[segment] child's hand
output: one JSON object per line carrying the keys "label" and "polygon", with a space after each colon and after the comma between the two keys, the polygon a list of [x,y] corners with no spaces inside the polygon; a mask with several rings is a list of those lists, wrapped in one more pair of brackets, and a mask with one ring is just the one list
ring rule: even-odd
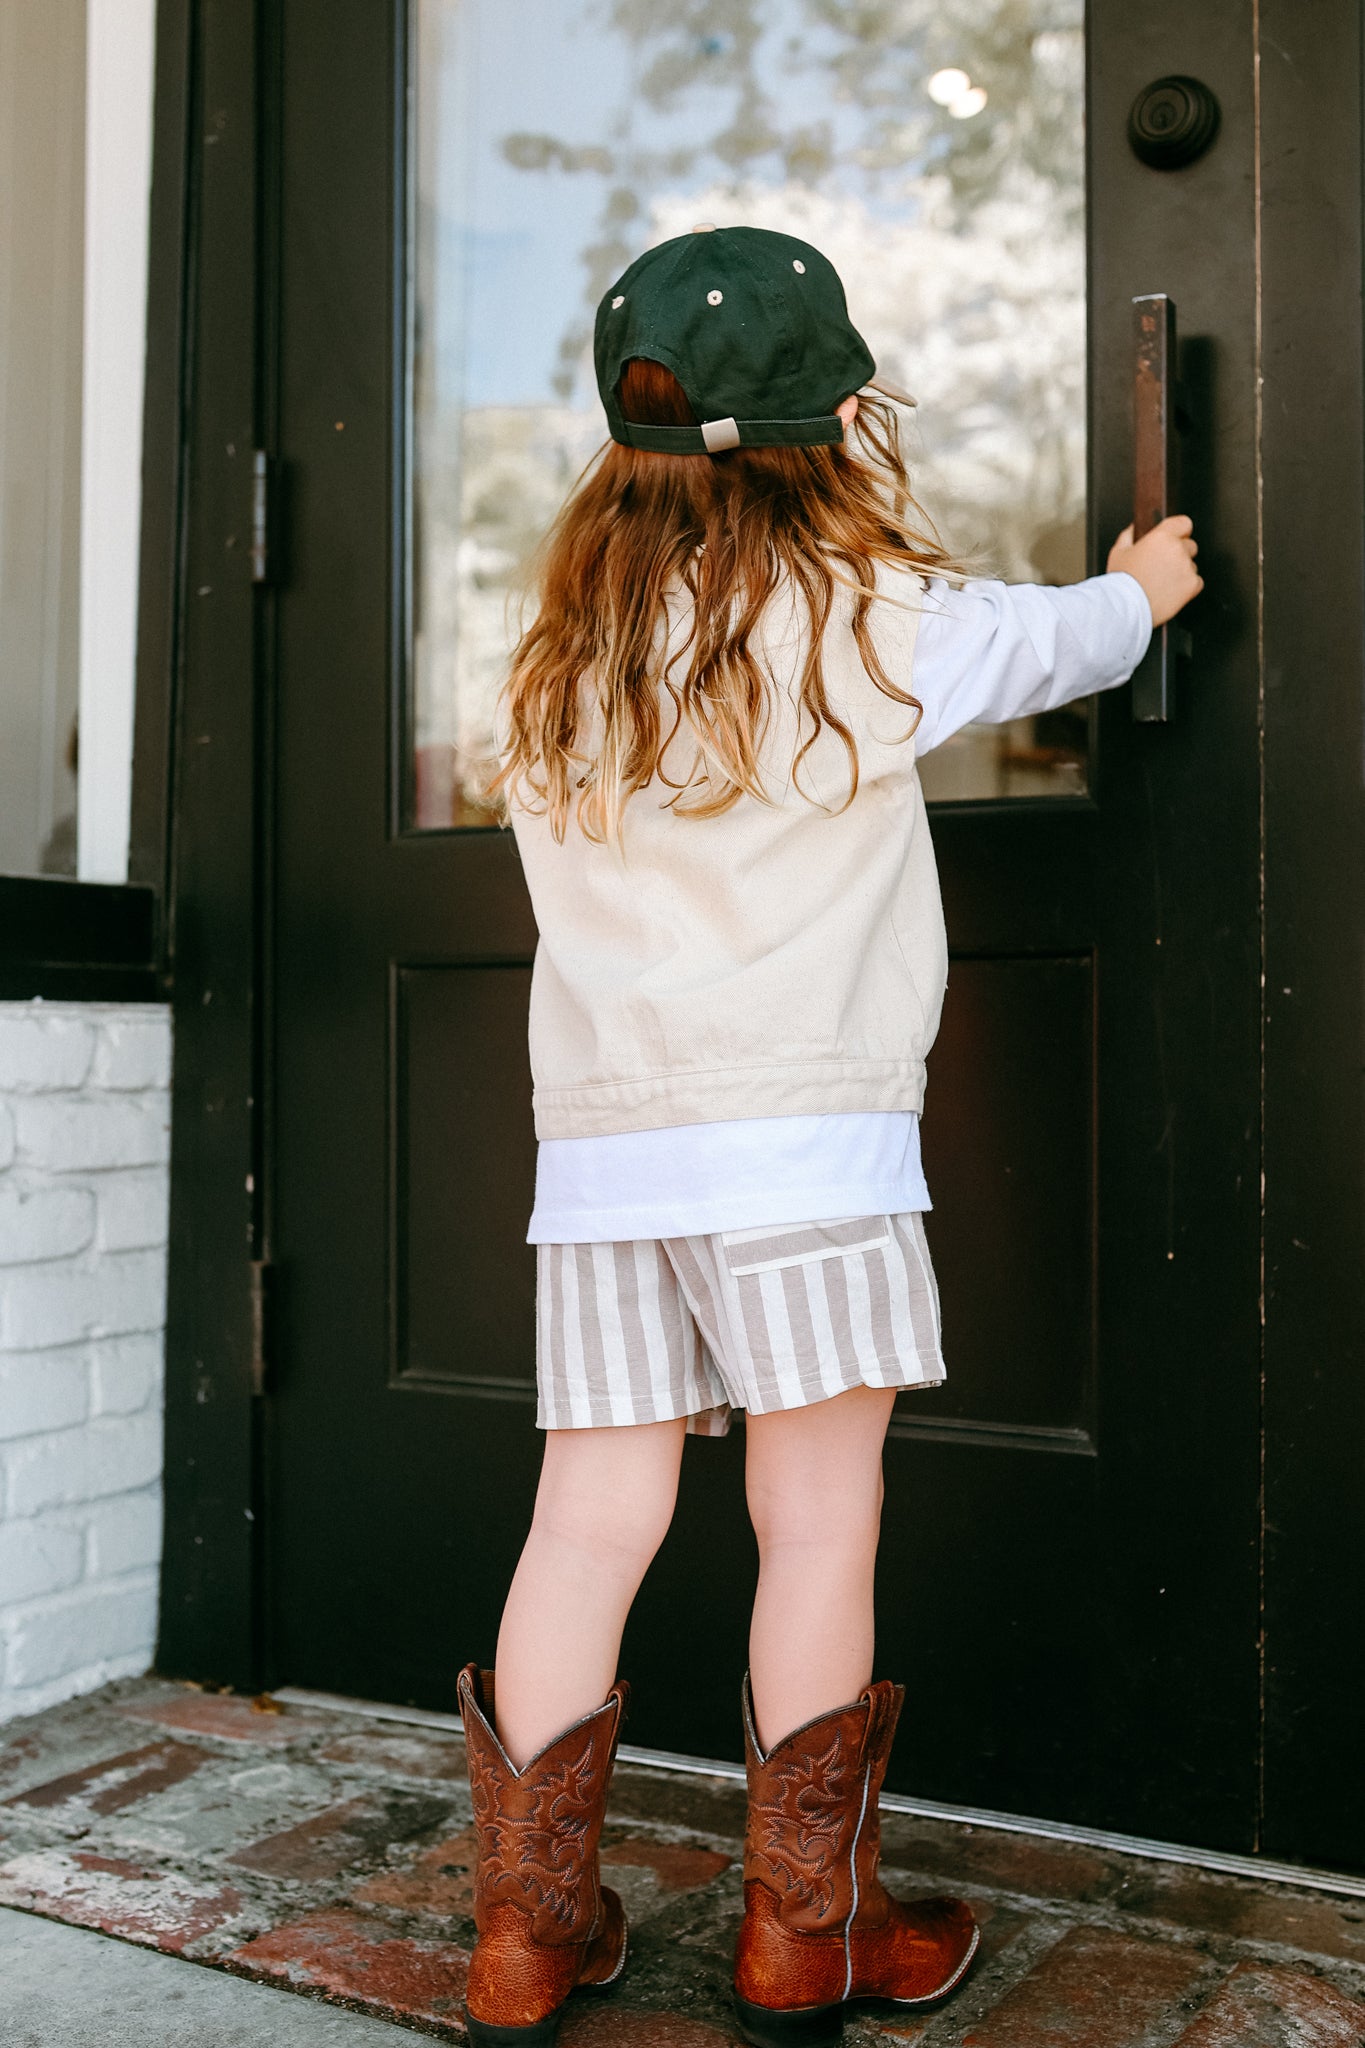
{"label": "child's hand", "polygon": [[1106,565],[1108,571],[1126,571],[1142,585],[1150,604],[1154,627],[1165,623],[1205,587],[1194,563],[1198,545],[1192,538],[1192,520],[1186,515],[1170,515],[1135,543],[1131,524],[1125,528],[1111,548]]}

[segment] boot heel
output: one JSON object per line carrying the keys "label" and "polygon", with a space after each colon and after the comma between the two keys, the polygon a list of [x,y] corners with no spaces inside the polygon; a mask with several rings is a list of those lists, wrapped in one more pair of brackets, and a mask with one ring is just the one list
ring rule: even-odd
{"label": "boot heel", "polygon": [[755,2005],[736,1996],[734,2001],[744,2039],[754,2048],[836,2048],[843,2035],[844,2004],[784,2010]]}
{"label": "boot heel", "polygon": [[467,2015],[465,2021],[469,2042],[476,2048],[553,2048],[564,2009],[560,2009],[541,2021],[522,2026],[501,2025],[483,2022]]}

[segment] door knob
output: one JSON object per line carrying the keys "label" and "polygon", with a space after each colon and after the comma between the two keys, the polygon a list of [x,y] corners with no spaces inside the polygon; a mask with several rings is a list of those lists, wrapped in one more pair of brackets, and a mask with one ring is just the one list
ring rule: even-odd
{"label": "door knob", "polygon": [[[1181,389],[1176,376],[1176,308],[1167,294],[1134,297],[1134,476],[1133,533],[1136,541],[1170,514],[1176,479],[1179,429],[1189,423]],[[1132,678],[1132,716],[1138,722],[1169,722],[1173,712],[1175,662],[1192,649],[1188,631],[1171,622],[1155,628],[1148,649]]]}

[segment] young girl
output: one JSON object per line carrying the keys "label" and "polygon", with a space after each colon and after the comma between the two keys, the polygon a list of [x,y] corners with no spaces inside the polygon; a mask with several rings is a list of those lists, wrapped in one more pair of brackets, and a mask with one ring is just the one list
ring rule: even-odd
{"label": "young girl", "polygon": [[1128,678],[1151,635],[1202,587],[1187,517],[1115,542],[1108,573],[1062,590],[971,579],[938,543],[911,498],[895,426],[832,266],[810,245],[769,231],[699,230],[647,252],[609,290],[597,314],[595,364],[612,440],[563,509],[542,554],[538,614],[516,650],[502,703],[499,777],[539,922],[530,1021],[539,1163],[529,1240],[538,1244],[538,1422],[548,1432],[534,1520],[505,1606],[494,1676],[469,1665],[460,1680],[479,1853],[468,2029],[475,2044],[549,2043],[571,1990],[615,1981],[626,1960],[622,1906],[598,1880],[597,1845],[626,1692],[615,1671],[626,1613],[671,1520],[685,1432],[721,1434],[734,1407],[746,1410],[746,1489],[761,1560],[742,1705],[750,1800],[735,1995],[743,2034],[760,2048],[836,2041],[850,1999],[926,2005],[962,1981],[979,1937],[961,1901],[896,1902],[878,1881],[878,1802],[903,1691],[873,1673],[873,1572],[882,1500],[881,1447],[897,1390],[943,1380],[937,1297],[925,1234],[917,1120],[947,975],[942,913],[916,759],[968,722],[1036,714]]}

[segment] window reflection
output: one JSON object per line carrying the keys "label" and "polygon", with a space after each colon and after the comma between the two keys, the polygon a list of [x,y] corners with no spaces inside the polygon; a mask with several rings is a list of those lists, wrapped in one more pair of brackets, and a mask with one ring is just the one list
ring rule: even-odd
{"label": "window reflection", "polygon": [[77,727],[79,664],[85,39],[82,8],[8,8],[0,43],[0,189],[6,194],[0,238],[0,875],[76,875]]}
{"label": "window reflection", "polygon": [[[425,830],[490,823],[474,795],[489,755],[492,709],[515,631],[522,567],[568,487],[605,436],[590,362],[593,309],[606,284],[645,247],[703,221],[782,228],[826,249],[846,279],[851,311],[884,371],[921,399],[906,438],[919,496],[954,547],[977,553],[984,573],[1059,583],[1084,575],[1084,228],[1081,0],[982,0],[972,9],[905,0],[893,11],[833,7],[815,0],[418,0],[412,171],[412,771],[408,823]],[[1085,789],[1085,707],[1001,728],[968,729],[923,761],[931,800],[1074,794]]]}

